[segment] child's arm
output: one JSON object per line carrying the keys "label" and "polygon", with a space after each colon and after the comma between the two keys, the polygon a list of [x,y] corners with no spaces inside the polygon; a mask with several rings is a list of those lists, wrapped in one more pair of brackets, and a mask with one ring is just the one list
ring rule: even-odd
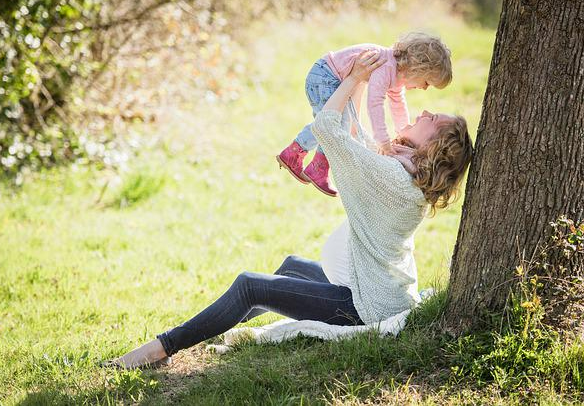
{"label": "child's arm", "polygon": [[353,93],[359,83],[366,80],[369,72],[380,65],[382,61],[377,60],[368,53],[362,53],[356,62],[350,75],[345,79],[328,100],[321,111],[316,115],[315,120],[311,127],[313,133],[326,154],[338,189],[345,204],[345,198],[354,199],[366,205],[370,205],[378,194],[370,192],[391,184],[391,189],[402,199],[414,199],[419,202],[422,198],[418,189],[412,195],[411,179],[409,175],[404,176],[404,167],[397,159],[380,156],[359,143],[354,141],[342,122],[342,113],[349,98]]}
{"label": "child's arm", "polygon": [[356,93],[356,91],[360,84],[368,79],[372,71],[374,71],[387,60],[380,57],[379,53],[371,51],[361,53],[355,62],[350,74],[342,81],[340,85],[323,107],[322,111],[317,114],[311,128],[320,145],[331,162],[336,155],[341,155],[346,156],[347,150],[346,145],[357,146],[366,150],[362,144],[354,142],[348,130],[341,131],[340,124],[340,120],[337,114],[329,114],[331,109],[336,113],[342,114],[350,96]]}
{"label": "child's arm", "polygon": [[385,121],[385,115],[384,106],[387,90],[389,87],[391,81],[390,72],[382,67],[375,70],[371,75],[369,81],[367,102],[369,115],[373,131],[373,137],[377,144],[381,144],[389,139],[389,137]]}
{"label": "child's arm", "polygon": [[388,95],[391,112],[395,130],[397,133],[400,129],[409,124],[409,114],[406,101],[405,92],[405,88],[400,91],[391,91],[391,90],[387,93]]}

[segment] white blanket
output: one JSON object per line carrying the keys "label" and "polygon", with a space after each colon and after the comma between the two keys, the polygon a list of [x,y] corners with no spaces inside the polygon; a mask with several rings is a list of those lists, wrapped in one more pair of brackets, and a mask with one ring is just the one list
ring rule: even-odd
{"label": "white blanket", "polygon": [[[223,354],[230,350],[232,346],[238,343],[246,341],[254,341],[257,343],[269,342],[276,343],[284,340],[293,338],[300,334],[305,336],[318,337],[327,340],[334,340],[355,335],[357,333],[370,330],[375,331],[381,335],[385,335],[389,334],[396,335],[404,328],[407,317],[412,310],[406,310],[385,320],[373,324],[356,326],[340,326],[327,324],[323,322],[310,320],[303,320],[283,319],[267,325],[258,327],[252,327],[234,328],[224,333],[224,345],[207,345],[206,348],[209,351]],[[423,301],[434,294],[434,290],[430,288],[420,292]]]}
{"label": "white blanket", "polygon": [[295,337],[299,334],[306,336],[317,337],[328,340],[334,340],[344,337],[348,337],[360,332],[371,330],[383,335],[390,334],[396,335],[404,327],[407,316],[410,312],[410,309],[381,322],[369,325],[347,326],[330,325],[319,321],[285,319],[260,327],[251,327],[235,328],[228,331],[224,334],[224,345],[207,345],[206,350],[222,354],[230,350],[231,346],[240,342],[250,340],[258,343],[269,342],[275,343]]}

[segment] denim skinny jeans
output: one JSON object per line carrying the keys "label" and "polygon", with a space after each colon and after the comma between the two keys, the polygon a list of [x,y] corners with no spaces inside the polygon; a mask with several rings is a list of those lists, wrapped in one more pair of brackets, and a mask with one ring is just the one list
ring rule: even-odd
{"label": "denim skinny jeans", "polygon": [[186,322],[157,336],[169,356],[179,351],[216,336],[225,332],[241,322],[245,322],[267,311],[272,311],[297,320],[315,320],[336,325],[363,325],[353,303],[351,291],[348,287],[331,284],[326,277],[319,263],[294,256],[288,256],[274,275],[248,272],[241,273],[226,292],[207,308]]}

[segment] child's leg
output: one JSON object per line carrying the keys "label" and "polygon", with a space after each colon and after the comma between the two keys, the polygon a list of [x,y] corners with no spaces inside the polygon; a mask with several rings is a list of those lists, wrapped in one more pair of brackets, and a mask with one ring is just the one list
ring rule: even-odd
{"label": "child's leg", "polygon": [[309,151],[314,149],[318,144],[311,130],[312,123],[308,124],[299,132],[294,141],[297,142],[304,151]]}
{"label": "child's leg", "polygon": [[[321,111],[324,105],[338,87],[342,81],[336,78],[324,60],[320,60],[316,62],[307,76],[305,84],[305,92],[312,109],[313,117],[315,117],[317,113]],[[300,131],[295,140],[306,152],[317,147],[318,143],[310,128],[312,123],[308,124]]]}
{"label": "child's leg", "polygon": [[[329,164],[324,152],[319,145],[312,161],[303,171],[302,176],[305,180],[310,181],[318,190],[327,195],[335,198],[338,194],[337,190],[333,186],[329,176]],[[321,105],[314,109],[316,115],[332,95],[338,86],[330,86],[327,90],[327,97],[321,100]],[[342,123],[343,127],[349,130],[351,121],[349,111],[347,107],[343,110]]]}
{"label": "child's leg", "polygon": [[[320,60],[316,62],[307,76],[305,88],[306,94],[313,111],[313,115],[316,115],[321,109],[340,84],[340,80],[335,77],[326,64],[325,60]],[[303,162],[307,152],[317,147],[317,142],[311,130],[311,124],[307,124],[298,134],[292,143],[283,150],[276,157],[281,168],[283,167],[288,170],[293,177],[303,183],[308,183],[309,179],[305,178],[302,173],[304,169]],[[331,191],[332,195],[337,192]]]}
{"label": "child's leg", "polygon": [[[329,165],[323,150],[319,146],[312,161],[304,170],[301,176],[306,180],[310,182],[320,191],[329,196],[335,197],[338,193],[330,181],[329,176]],[[320,78],[321,82],[313,85],[307,83],[307,93],[313,109],[313,116],[316,116],[322,109],[328,100],[340,85],[341,81],[334,76],[326,64],[322,68],[324,74]],[[313,145],[317,145],[316,139],[310,130],[310,126],[307,126],[310,136],[314,143]],[[308,134],[303,135],[308,139]]]}

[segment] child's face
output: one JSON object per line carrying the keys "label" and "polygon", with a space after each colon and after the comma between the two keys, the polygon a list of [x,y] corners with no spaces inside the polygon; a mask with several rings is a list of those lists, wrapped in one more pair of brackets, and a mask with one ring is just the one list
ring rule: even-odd
{"label": "child's face", "polygon": [[425,90],[428,88],[429,84],[425,79],[419,78],[405,78],[404,85],[407,90],[414,89],[420,89]]}
{"label": "child's face", "polygon": [[434,114],[424,110],[415,120],[415,122],[411,125],[407,125],[398,132],[398,139],[402,139],[417,149],[426,144],[438,131],[440,125],[454,119],[454,117],[446,114]]}

